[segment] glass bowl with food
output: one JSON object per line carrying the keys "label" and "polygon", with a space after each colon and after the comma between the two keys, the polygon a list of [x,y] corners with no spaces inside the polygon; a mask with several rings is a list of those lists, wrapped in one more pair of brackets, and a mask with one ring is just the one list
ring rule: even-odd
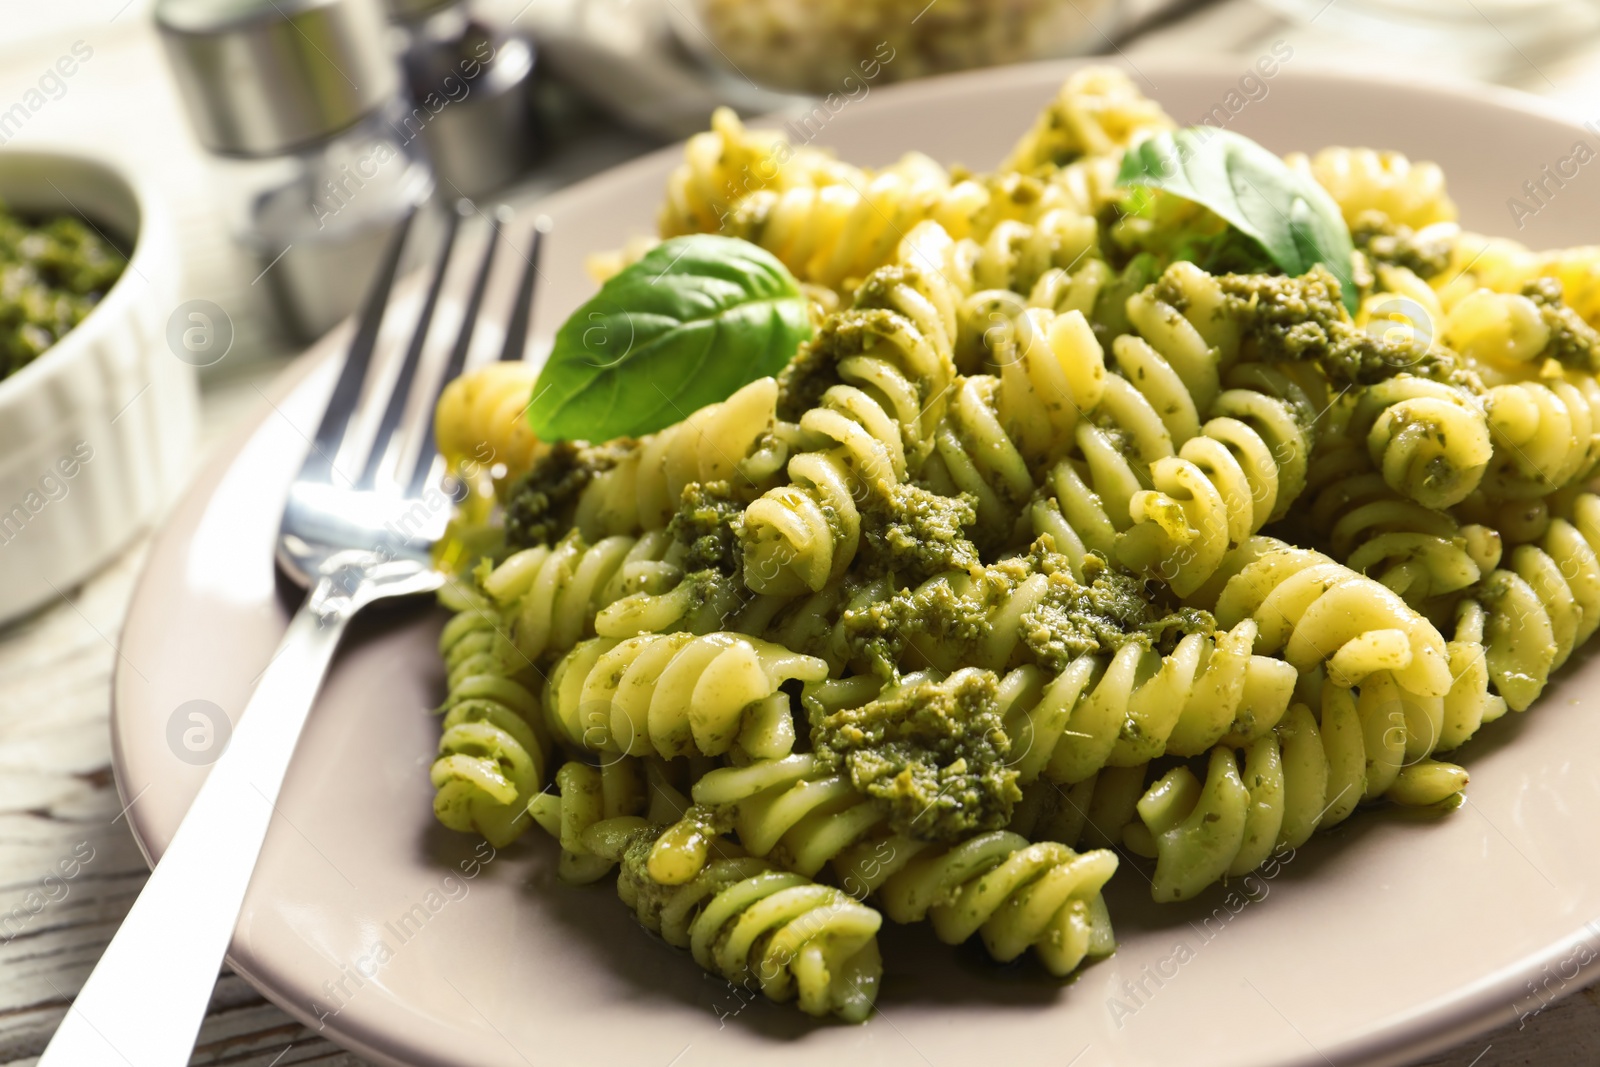
{"label": "glass bowl with food", "polygon": [[1104,42],[1120,22],[1122,4],[1115,0],[718,0],[688,0],[668,6],[682,44],[706,62],[769,89],[849,98],[873,83],[900,81],[942,72],[1080,54]]}

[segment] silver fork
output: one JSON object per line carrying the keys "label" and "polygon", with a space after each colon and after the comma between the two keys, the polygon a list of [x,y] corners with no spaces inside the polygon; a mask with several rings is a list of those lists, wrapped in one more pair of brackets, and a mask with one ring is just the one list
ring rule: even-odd
{"label": "silver fork", "polygon": [[[333,461],[352,425],[412,220],[407,218],[387,252],[310,451],[289,493],[275,549],[280,568],[310,591],[253,693],[227,748],[214,765],[168,848],[39,1061],[42,1067],[177,1067],[187,1063],[245,896],[296,743],[342,633],[358,610],[376,601],[437,591],[444,579],[431,564],[430,552],[450,509],[425,505],[424,494],[439,475],[431,417],[409,475],[380,481],[377,474],[403,450],[401,425],[463,217],[477,209],[465,201],[448,218],[445,237],[407,350],[360,476],[338,485]],[[441,389],[463,368],[507,216],[496,217],[470,292],[462,324],[437,387]],[[540,233],[536,227],[501,358],[521,359],[532,301]]]}

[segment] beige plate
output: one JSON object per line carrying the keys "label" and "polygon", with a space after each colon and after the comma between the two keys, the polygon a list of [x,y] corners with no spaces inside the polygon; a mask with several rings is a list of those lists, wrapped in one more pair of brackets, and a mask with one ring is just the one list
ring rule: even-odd
{"label": "beige plate", "polygon": [[[1186,906],[1152,906],[1140,865],[1126,862],[1109,889],[1121,949],[1068,984],[1051,983],[1031,966],[992,967],[975,946],[947,950],[920,928],[889,930],[881,1012],[865,1026],[814,1025],[791,1008],[749,1004],[633,923],[608,885],[575,890],[555,883],[552,843],[533,835],[478,869],[471,841],[434,825],[426,770],[438,731],[427,711],[443,694],[433,648],[441,613],[405,610],[366,618],[340,655],[298,751],[231,949],[233,966],[292,1014],[380,1063],[489,1065],[841,1063],[963,1065],[1022,1054],[1037,1064],[1339,1065],[1397,1063],[1507,1022],[1538,1005],[1527,983],[1536,979],[1544,995],[1574,987],[1600,947],[1600,877],[1600,699],[1591,660],[1572,663],[1531,714],[1496,723],[1461,754],[1474,775],[1466,807],[1434,822],[1364,813],[1303,849],[1245,905],[1220,890]],[[157,542],[130,614],[115,686],[115,767],[134,831],[152,857],[166,846],[204,772],[174,757],[168,725],[185,702],[206,699],[237,715],[287,622],[269,551],[282,499],[330,382],[342,330],[310,351],[254,425],[200,479]],[[1511,229],[1505,200],[1587,134],[1528,100],[1506,94],[1367,82],[1290,68],[1234,124],[1278,151],[1364,143],[1442,162],[1469,226],[1497,233]],[[982,167],[994,164],[1071,68],[1053,64],[951,78],[890,90],[844,108],[821,135],[849,160],[881,165],[909,148]],[[589,289],[582,257],[649,229],[675,149],[586,182],[544,204],[554,221],[535,327],[546,338]],[[1239,81],[1239,69],[1147,63],[1148,89],[1183,121],[1203,115]],[[1600,181],[1571,181],[1520,235],[1538,247],[1600,239]]]}

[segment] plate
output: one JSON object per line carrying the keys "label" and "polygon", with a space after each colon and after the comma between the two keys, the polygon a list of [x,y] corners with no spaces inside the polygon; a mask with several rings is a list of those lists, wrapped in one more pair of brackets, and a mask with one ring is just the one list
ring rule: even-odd
{"label": "plate", "polygon": [[[1577,656],[1531,712],[1495,723],[1461,753],[1474,778],[1464,808],[1436,820],[1367,813],[1315,839],[1272,873],[1180,906],[1151,904],[1141,865],[1125,862],[1109,892],[1120,949],[1067,983],[1050,982],[1030,964],[996,968],[973,946],[947,950],[920,928],[886,930],[881,1010],[863,1026],[812,1023],[791,1007],[747,1002],[680,953],[641,932],[607,883],[578,890],[555,882],[555,846],[535,833],[497,854],[433,823],[428,776],[443,682],[433,649],[443,614],[416,608],[364,617],[341,651],[297,752],[231,947],[233,967],[291,1014],[377,1063],[490,1067],[616,1063],[683,1067],[837,1062],[863,1066],[971,1064],[1005,1053],[1060,1067],[1168,1063],[1205,1067],[1284,1067],[1402,1063],[1530,1013],[1557,992],[1579,988],[1600,952],[1600,851],[1585,845],[1600,820],[1600,664]],[[315,347],[281,384],[260,417],[200,478],[156,542],[129,615],[115,685],[115,768],[134,832],[151,858],[161,854],[205,772],[199,755],[177,742],[201,700],[235,717],[285,628],[291,599],[273,576],[270,547],[285,488],[303,453],[347,333],[337,332]],[[1282,152],[1346,143],[1391,148],[1444,164],[1469,227],[1514,233],[1505,202],[1590,135],[1534,101],[1505,93],[1357,79],[1286,68],[1234,117],[1233,127]],[[820,137],[854,162],[884,164],[913,147],[942,160],[992,166],[1074,66],[1052,64],[953,77],[883,91],[838,113]],[[533,331],[545,338],[588,293],[582,257],[649,229],[677,150],[665,150],[582,184],[543,203],[553,223]],[[1150,62],[1137,75],[1181,121],[1199,118],[1234,91],[1245,68]],[[1569,180],[1515,235],[1539,248],[1600,239],[1600,182]],[[489,323],[503,321],[514,257],[504,256]],[[487,323],[477,340],[484,356],[499,344]]]}

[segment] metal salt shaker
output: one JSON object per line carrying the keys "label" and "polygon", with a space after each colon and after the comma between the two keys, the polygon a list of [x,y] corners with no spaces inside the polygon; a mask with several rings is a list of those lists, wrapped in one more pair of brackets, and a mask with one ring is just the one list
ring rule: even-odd
{"label": "metal salt shaker", "polygon": [[256,255],[292,332],[307,340],[320,335],[356,309],[396,224],[432,193],[434,178],[420,145],[395,132],[405,109],[399,68],[381,0],[157,0],[155,15],[172,69],[199,141],[211,152],[231,160],[249,161],[244,213],[234,229]]}
{"label": "metal salt shaker", "polygon": [[535,66],[534,47],[522,37],[496,32],[471,16],[463,0],[387,0],[391,17],[407,38],[401,61],[410,101],[395,129],[402,138],[422,140],[445,195],[477,198],[507,185],[533,162],[536,141],[529,91]]}

